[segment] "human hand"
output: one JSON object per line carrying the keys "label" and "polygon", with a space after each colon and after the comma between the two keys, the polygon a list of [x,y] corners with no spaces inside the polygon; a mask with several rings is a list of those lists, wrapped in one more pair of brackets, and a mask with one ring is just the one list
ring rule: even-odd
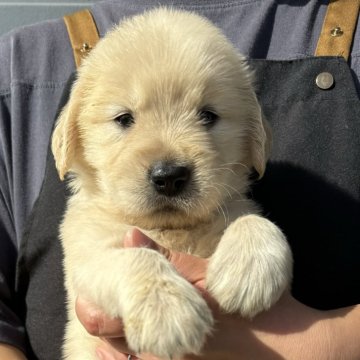
{"label": "human hand", "polygon": [[[218,309],[217,305],[205,289],[205,277],[207,265],[207,260],[198,258],[191,255],[169,251],[160,247],[139,231],[135,230],[125,240],[125,247],[137,247],[146,246],[162,252],[181,274],[202,292],[213,312],[216,321],[216,325],[212,335],[208,337],[201,356],[187,355],[180,360],[230,360],[251,359],[278,360],[283,359],[300,360],[333,360],[340,358],[352,360],[360,358],[360,347],[356,345],[358,341],[345,340],[338,326],[343,329],[348,338],[358,337],[358,329],[360,324],[359,307],[350,308],[327,312],[318,311],[305,306],[292,298],[289,294],[285,294],[275,306],[269,311],[260,314],[251,321],[241,318],[235,314],[224,314]],[[77,313],[80,320],[90,333],[103,339],[103,344],[98,349],[98,358],[105,360],[128,360],[128,354],[132,354],[132,360],[139,359],[144,360],[160,360],[149,354],[140,354],[138,359],[127,345],[121,319],[110,319],[92,305],[80,298],[77,302]],[[339,319],[345,318],[350,319],[339,324]]]}
{"label": "human hand", "polygon": [[24,354],[18,349],[12,346],[5,344],[0,344],[0,359],[13,360],[26,360],[26,358]]}

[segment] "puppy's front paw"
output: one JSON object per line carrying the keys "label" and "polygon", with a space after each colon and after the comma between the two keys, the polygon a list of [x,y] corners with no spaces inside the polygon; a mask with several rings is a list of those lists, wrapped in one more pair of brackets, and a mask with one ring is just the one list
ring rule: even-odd
{"label": "puppy's front paw", "polygon": [[167,279],[158,279],[145,291],[135,293],[131,301],[131,305],[124,314],[125,333],[129,347],[137,353],[151,353],[163,359],[173,359],[191,353],[199,353],[205,341],[206,336],[210,333],[213,323],[212,313],[201,295],[184,279],[177,275]]}
{"label": "puppy's front paw", "polygon": [[292,274],[292,255],[286,239],[278,227],[266,219],[256,215],[249,215],[238,219],[228,227],[223,236],[216,251],[210,260],[207,277],[207,288],[225,311],[230,312],[239,312],[242,316],[251,318],[261,311],[269,309],[280,297],[290,283]]}

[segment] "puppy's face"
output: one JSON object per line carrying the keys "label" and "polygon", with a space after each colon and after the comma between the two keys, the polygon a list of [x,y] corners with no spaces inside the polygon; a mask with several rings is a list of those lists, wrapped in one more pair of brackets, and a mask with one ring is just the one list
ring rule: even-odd
{"label": "puppy's face", "polygon": [[191,227],[200,222],[210,221],[214,214],[225,210],[227,198],[245,193],[249,173],[252,167],[262,176],[265,165],[267,142],[261,112],[252,88],[247,68],[238,55],[218,30],[206,21],[192,14],[164,10],[161,17],[157,11],[155,18],[149,13],[126,22],[104,38],[89,56],[81,68],[69,102],[60,116],[53,138],[53,151],[61,178],[69,169],[77,175],[77,186],[103,202],[108,211],[116,213],[121,221],[147,229],[158,228],[178,228]]}

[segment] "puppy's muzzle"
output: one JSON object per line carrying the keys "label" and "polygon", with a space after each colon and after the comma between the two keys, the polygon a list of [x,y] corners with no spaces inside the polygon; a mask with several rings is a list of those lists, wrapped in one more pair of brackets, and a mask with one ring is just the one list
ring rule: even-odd
{"label": "puppy's muzzle", "polygon": [[180,194],[184,191],[188,184],[190,180],[191,176],[191,171],[189,167],[176,165],[176,164],[161,161],[154,164],[150,170],[149,175],[150,182],[158,194],[163,195],[170,197],[176,196]]}

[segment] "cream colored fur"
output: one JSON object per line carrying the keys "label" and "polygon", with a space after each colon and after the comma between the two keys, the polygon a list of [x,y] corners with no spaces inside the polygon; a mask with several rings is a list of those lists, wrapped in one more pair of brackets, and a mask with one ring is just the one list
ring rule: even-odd
{"label": "cream colored fur", "polygon": [[[142,248],[122,249],[124,234],[132,227],[140,228],[165,247],[210,258],[206,286],[224,310],[250,317],[274,305],[291,280],[291,254],[285,238],[276,226],[260,216],[257,206],[246,198],[249,174],[254,168],[261,177],[264,172],[270,144],[269,134],[252,86],[252,77],[243,59],[215,26],[194,14],[174,10],[158,9],[125,21],[104,37],[81,66],[68,103],[62,112],[53,135],[52,148],[60,178],[70,171],[73,194],[69,200],[65,216],[61,226],[61,239],[65,255],[64,266],[68,299],[68,322],[64,347],[64,360],[94,360],[98,339],[87,334],[77,319],[74,310],[75,299],[80,294],[99,306],[109,315],[123,318],[128,345],[136,352],[150,352],[164,359],[179,357],[186,353],[199,353],[207,336],[214,326],[211,312],[200,294],[180,276],[162,255],[150,249]],[[149,167],[161,159],[192,167],[191,191],[182,196],[164,200],[153,190],[148,177]],[[199,112],[204,108],[212,108],[219,116],[219,121],[209,129],[200,122]],[[113,120],[121,113],[132,113],[135,123],[125,129]]]}

